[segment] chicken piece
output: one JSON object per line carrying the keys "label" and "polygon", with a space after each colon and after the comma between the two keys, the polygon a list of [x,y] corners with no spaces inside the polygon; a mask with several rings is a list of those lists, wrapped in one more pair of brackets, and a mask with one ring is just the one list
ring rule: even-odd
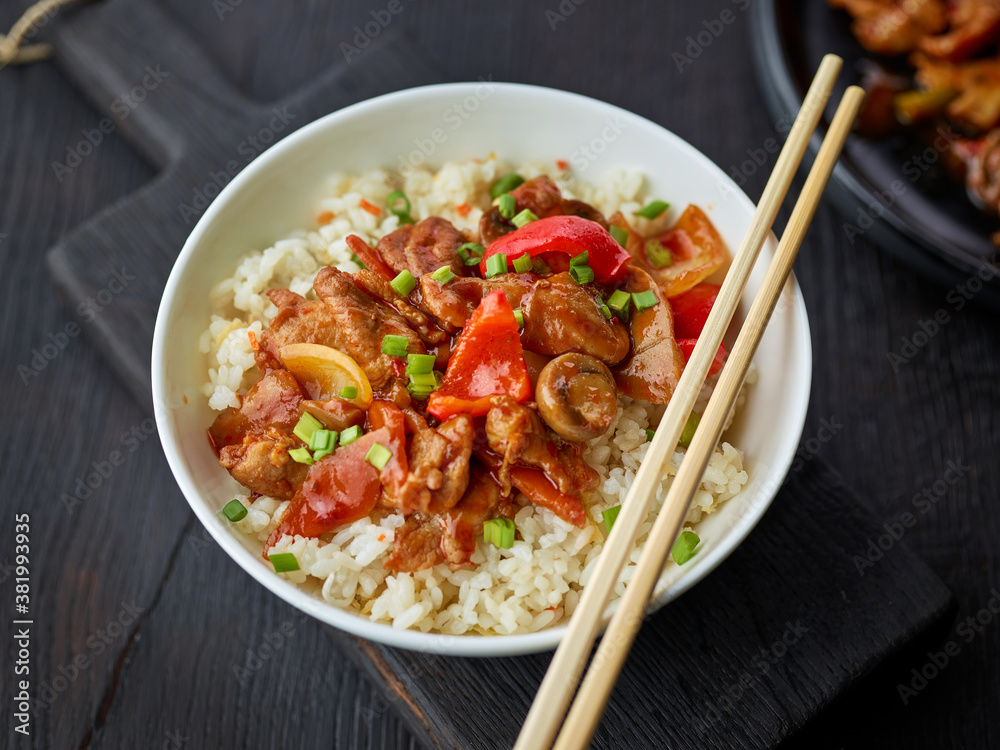
{"label": "chicken piece", "polygon": [[277,367],[279,349],[287,344],[300,342],[322,344],[339,350],[356,361],[364,371],[374,389],[379,390],[390,385],[393,378],[402,376],[404,367],[402,359],[381,353],[382,337],[391,334],[408,338],[408,352],[426,353],[424,345],[399,313],[386,305],[375,301],[355,284],[350,275],[333,268],[324,268],[316,277],[314,287],[320,301],[308,300],[288,290],[273,290],[267,293],[280,310],[262,336],[255,356],[261,369]]}
{"label": "chicken piece", "polygon": [[395,273],[407,270],[417,279],[447,265],[458,276],[466,276],[471,272],[458,255],[458,249],[467,241],[464,235],[448,221],[440,217],[430,217],[415,224],[406,224],[381,239],[375,250],[389,268]]}
{"label": "chicken piece", "polygon": [[493,279],[485,280],[473,277],[456,279],[445,285],[425,275],[421,280],[422,308],[430,314],[447,331],[454,333],[463,328],[469,318],[486,295],[497,289],[502,289],[514,309],[520,307],[522,298],[531,288],[537,277],[529,273],[522,274],[504,274]]}
{"label": "chicken piece", "polygon": [[291,432],[301,415],[303,399],[307,398],[307,394],[291,373],[286,370],[273,370],[265,374],[242,398],[239,408],[230,407],[220,413],[209,429],[209,438],[214,450],[218,453],[223,447],[241,442],[250,431],[260,431],[271,426]]}
{"label": "chicken piece", "polygon": [[469,460],[471,455],[474,433],[472,418],[464,413],[449,419],[435,429],[424,426],[413,434],[407,456],[407,474],[400,487],[392,495],[385,498],[386,502],[408,514],[414,511],[433,514],[441,513],[450,509],[460,500],[469,483]]}
{"label": "chicken piece", "polygon": [[924,88],[929,90],[952,89],[960,92],[946,107],[946,114],[953,120],[984,133],[1000,124],[1000,58],[990,58],[958,64],[935,60],[917,53],[912,60],[917,69],[916,80]]}
{"label": "chicken piece", "polygon": [[974,141],[965,140],[956,142],[954,152],[963,159],[966,165],[966,185],[972,199],[985,209],[995,214],[1000,214],[1000,129],[995,129],[983,137]]}
{"label": "chicken piece", "polygon": [[672,309],[658,286],[645,271],[634,266],[630,267],[625,289],[634,294],[651,289],[657,298],[657,305],[631,314],[630,326],[633,348],[631,356],[613,370],[619,389],[628,396],[660,404],[668,403],[678,383],[684,367],[685,359],[675,340]]}
{"label": "chicken piece", "polygon": [[[581,201],[564,199],[558,186],[546,175],[541,175],[526,181],[510,193],[516,200],[516,212],[529,209],[539,218],[557,215],[573,215],[595,221],[607,229],[608,225],[602,214],[591,205]],[[487,246],[500,237],[516,229],[511,222],[500,215],[498,206],[493,206],[482,214],[479,229],[482,244]]]}
{"label": "chicken piece", "polygon": [[874,53],[888,55],[900,55],[914,50],[928,36],[943,31],[948,24],[947,7],[943,0],[830,0],[831,7],[844,9],[853,17],[852,31],[862,46]]}
{"label": "chicken piece", "polygon": [[287,451],[299,444],[298,440],[277,427],[269,427],[262,430],[247,433],[240,443],[222,447],[219,454],[219,464],[227,469],[236,481],[253,492],[281,499],[291,499],[302,484],[308,472],[308,467],[291,459]]}
{"label": "chicken piece", "polygon": [[[426,314],[398,294],[389,281],[368,270],[361,270],[353,275],[356,284],[360,286],[364,291],[377,300],[383,301],[395,309],[426,344],[431,345],[439,344],[448,338],[447,334],[435,325]],[[428,275],[424,278],[430,279]]]}
{"label": "chicken piece", "polygon": [[934,36],[926,36],[918,43],[918,49],[931,56],[953,62],[964,60],[978,53],[989,44],[995,41],[1000,31],[1000,0],[953,0],[948,6],[949,29],[946,33]]}
{"label": "chicken piece", "polygon": [[628,330],[616,319],[608,320],[603,314],[598,300],[589,288],[576,283],[569,273],[561,273],[538,280],[520,302],[524,320],[524,328],[521,339],[525,348],[539,354],[555,357],[571,351],[589,355],[610,365],[618,364],[628,355],[630,344]]}
{"label": "chicken piece", "polygon": [[582,449],[558,440],[547,430],[538,414],[529,407],[517,404],[511,397],[502,396],[495,399],[486,419],[486,435],[489,448],[504,458],[498,473],[502,491],[505,496],[510,495],[511,487],[510,466],[521,465],[542,469],[563,494],[577,496],[596,489],[600,476],[582,459]]}

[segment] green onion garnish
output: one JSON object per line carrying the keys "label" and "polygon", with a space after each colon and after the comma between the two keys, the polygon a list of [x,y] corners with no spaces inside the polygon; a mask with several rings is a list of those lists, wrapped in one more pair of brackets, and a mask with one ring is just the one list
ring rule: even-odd
{"label": "green onion garnish", "polygon": [[658,304],[658,300],[655,294],[652,290],[648,290],[638,293],[633,293],[632,296],[636,311],[644,310],[655,306]]}
{"label": "green onion garnish", "polygon": [[612,311],[616,314],[623,323],[627,323],[629,319],[629,315],[631,302],[631,295],[621,290],[616,290],[610,297],[607,302]]}
{"label": "green onion garnish", "polygon": [[237,499],[233,499],[223,507],[222,512],[230,522],[238,522],[247,516],[247,508]]}
{"label": "green onion garnish", "polygon": [[276,573],[283,573],[301,570],[294,553],[277,553],[269,555],[269,559]]}
{"label": "green onion garnish", "polygon": [[509,192],[524,183],[524,178],[516,173],[509,173],[500,177],[491,184],[490,191],[491,199],[496,199],[502,195]]}
{"label": "green onion garnish", "polygon": [[608,533],[610,533],[621,510],[621,504],[607,509],[602,512],[602,519]]}
{"label": "green onion garnish", "polygon": [[679,566],[691,559],[697,546],[701,541],[698,535],[694,532],[685,530],[681,534],[674,545],[671,553],[674,560]]}
{"label": "green onion garnish", "polygon": [[353,386],[344,386],[341,390],[339,394],[339,398],[347,400],[352,400],[358,398],[358,391],[357,387]]}
{"label": "green onion garnish", "polygon": [[570,266],[587,265],[589,261],[589,251],[585,251],[570,259]]}
{"label": "green onion garnish", "polygon": [[436,388],[437,382],[433,371],[425,373],[415,373],[410,375],[410,382],[419,387]]}
{"label": "green onion garnish", "polygon": [[413,290],[416,286],[417,282],[409,270],[403,270],[395,277],[391,283],[391,287],[402,297],[406,298]]}
{"label": "green onion garnish", "polygon": [[516,212],[516,199],[510,193],[506,193],[500,196],[498,207],[502,217],[509,220],[513,218]]}
{"label": "green onion garnish", "polygon": [[486,278],[491,278],[507,272],[507,256],[503,253],[498,253],[487,258],[486,263]]}
{"label": "green onion garnish", "polygon": [[298,463],[309,465],[313,464],[314,460],[308,449],[304,447],[299,447],[288,451],[290,457]]}
{"label": "green onion garnish", "polygon": [[570,267],[569,272],[572,278],[580,285],[592,282],[595,277],[592,268],[588,265],[574,265]]}
{"label": "green onion garnish", "polygon": [[601,303],[600,306],[602,313],[607,319],[611,319],[612,313],[609,307],[605,303]]}
{"label": "green onion garnish", "polygon": [[689,416],[682,432],[678,440],[678,445],[682,447],[689,447],[700,421],[700,416],[696,413],[692,412]]}
{"label": "green onion garnish", "polygon": [[515,534],[516,528],[513,520],[506,518],[494,518],[484,523],[483,530],[484,541],[488,544],[493,544],[498,547],[508,549],[512,547],[515,539]]}
{"label": "green onion garnish", "polygon": [[365,456],[365,461],[380,471],[384,468],[392,457],[392,452],[387,448],[376,442],[371,445]]}
{"label": "green onion garnish", "polygon": [[367,270],[367,266],[364,263],[355,253],[351,252],[350,255],[351,260],[361,268]]}
{"label": "green onion garnish", "polygon": [[326,450],[317,450],[313,455],[313,461],[317,462],[326,457],[334,453],[334,449],[333,448]]}
{"label": "green onion garnish", "polygon": [[516,320],[519,328],[524,328],[524,320],[523,313],[521,309],[514,309],[513,313]]}
{"label": "green onion garnish", "polygon": [[532,258],[532,267],[533,271],[536,275],[543,276],[551,273],[551,268],[539,257]]}
{"label": "green onion garnish", "polygon": [[332,452],[337,443],[338,436],[338,432],[325,429],[320,429],[313,433],[309,442],[309,449],[313,451],[327,451]]}
{"label": "green onion garnish", "polygon": [[662,245],[658,239],[653,238],[647,241],[645,247],[646,256],[649,263],[655,268],[662,268],[672,266],[672,256],[670,250]]}
{"label": "green onion garnish", "polygon": [[409,341],[405,336],[388,334],[383,337],[381,352],[393,356],[406,357]]}
{"label": "green onion garnish", "polygon": [[653,440],[655,434],[655,430],[651,429],[647,429],[645,430],[647,442],[649,442]]}
{"label": "green onion garnish", "polygon": [[354,425],[342,431],[340,435],[340,445],[343,446],[350,444],[362,436],[362,429],[358,425]]}
{"label": "green onion garnish", "polygon": [[469,242],[462,245],[456,252],[466,266],[474,266],[479,264],[485,251],[484,247],[477,243]]}
{"label": "green onion garnish", "polygon": [[658,200],[652,201],[640,210],[635,212],[636,215],[652,220],[660,216],[670,207],[668,203]]}
{"label": "green onion garnish", "polygon": [[426,354],[407,354],[407,365],[405,371],[407,375],[415,375],[419,374],[432,373],[436,359],[434,355]]}
{"label": "green onion garnish", "polygon": [[612,225],[609,231],[612,236],[622,247],[626,247],[629,235],[627,230],[618,226]]}
{"label": "green onion garnish", "polygon": [[442,266],[430,274],[431,278],[441,284],[446,286],[446,284],[458,277],[452,271],[450,266]]}
{"label": "green onion garnish", "polygon": [[524,209],[512,218],[511,221],[516,227],[521,228],[527,224],[538,220],[538,216],[529,209]]}
{"label": "green onion garnish", "polygon": [[321,422],[308,412],[304,411],[293,430],[293,434],[301,439],[303,442],[308,444],[313,433],[317,430],[323,427]]}
{"label": "green onion garnish", "polygon": [[[415,223],[410,214],[411,210],[411,204],[405,193],[399,190],[395,190],[388,195],[387,200],[387,205],[390,212],[399,218],[401,224],[410,224]],[[404,209],[397,208],[396,205],[401,199],[404,203]]]}
{"label": "green onion garnish", "polygon": [[513,260],[513,267],[516,272],[521,273],[530,272],[532,269],[532,258],[527,252]]}

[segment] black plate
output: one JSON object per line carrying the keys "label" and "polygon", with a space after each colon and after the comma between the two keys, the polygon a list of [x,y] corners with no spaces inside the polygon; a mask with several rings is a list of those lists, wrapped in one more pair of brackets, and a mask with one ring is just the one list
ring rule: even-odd
{"label": "black plate", "polygon": [[[962,186],[944,175],[936,149],[912,135],[904,134],[875,142],[854,135],[849,138],[827,191],[844,217],[844,238],[855,243],[860,235],[869,239],[916,269],[947,286],[957,284],[978,273],[989,279],[975,299],[1000,310],[1000,281],[991,263],[997,252],[989,236],[1000,227],[1000,222],[979,211],[969,200]],[[856,42],[850,31],[847,13],[831,9],[824,0],[755,0],[752,12],[752,33],[754,64],[767,107],[775,121],[789,122],[800,107],[804,94],[824,54],[833,53],[844,58],[844,69],[827,110],[827,123],[846,86],[858,81],[861,63],[873,57]],[[809,161],[817,153],[821,137],[818,132],[810,142]]]}

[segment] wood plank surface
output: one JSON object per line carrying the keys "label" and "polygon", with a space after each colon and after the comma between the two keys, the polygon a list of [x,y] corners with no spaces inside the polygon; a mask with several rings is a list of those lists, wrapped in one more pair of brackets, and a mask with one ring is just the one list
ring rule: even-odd
{"label": "wood plank surface", "polygon": [[[146,418],[101,356],[72,329],[45,276],[43,253],[88,218],[154,180],[163,155],[152,147],[138,153],[116,129],[61,181],[52,169],[104,116],[111,99],[89,105],[58,67],[46,64],[0,72],[0,260],[4,267],[3,410],[3,487],[10,500],[0,520],[0,539],[13,538],[13,512],[31,513],[33,606],[38,612],[32,666],[48,697],[28,743],[5,731],[2,743],[18,747],[411,747],[451,742],[425,704],[402,705],[397,695],[361,678],[335,634],[294,612],[254,584],[207,539],[176,490]],[[836,213],[820,212],[797,267],[813,326],[816,370],[811,408],[800,456],[807,461],[802,478],[821,461],[834,465],[886,523],[893,523],[929,493],[929,508],[904,538],[958,597],[959,626],[940,634],[961,652],[905,706],[896,686],[928,662],[927,649],[903,653],[865,686],[836,705],[798,740],[802,747],[992,748],[1000,745],[997,621],[970,630],[961,621],[982,611],[998,582],[997,419],[999,361],[995,320],[971,304],[957,310],[949,291],[919,277],[861,239],[850,246]],[[455,80],[482,76],[556,86],[609,100],[670,127],[730,171],[781,134],[759,104],[750,67],[744,2],[614,4],[591,0],[580,5],[512,3],[493,6],[408,3],[390,29],[406,31]],[[226,3],[227,12],[196,0],[174,0],[161,6],[248,100],[273,101],[343,60],[340,46],[380,8],[368,3]],[[772,745],[770,732],[795,725],[809,701],[826,702],[843,685],[843,675],[820,674],[790,685],[773,670],[780,715],[744,716],[730,728],[733,748]],[[950,318],[905,364],[894,369],[889,359],[942,308]],[[735,20],[680,69],[674,57],[727,9]],[[881,609],[842,611],[882,627],[898,626],[908,604],[887,596]],[[710,580],[651,621],[656,633],[695,616],[681,604],[708,596]],[[463,731],[487,747],[512,733],[515,717],[491,734],[471,720]],[[644,746],[640,727],[599,740],[605,747]],[[660,715],[658,725],[684,747],[692,738],[673,716]],[[96,486],[80,505],[60,499],[96,471]],[[133,319],[125,298],[117,297],[101,312],[108,317]],[[760,194],[767,164],[745,178],[750,197]],[[418,659],[420,683],[434,687],[435,664]],[[5,566],[0,569],[0,597],[9,602],[14,584]],[[12,686],[5,660],[0,697],[9,706]],[[382,661],[398,673],[400,655],[379,649]],[[783,522],[779,503],[758,531]],[[768,589],[767,559],[763,573],[747,590]],[[703,644],[719,663],[728,644]],[[945,482],[950,461],[963,468],[954,483]],[[3,6],[0,27],[14,22],[15,8]],[[104,467],[116,450],[126,461],[111,471]],[[636,694],[634,704],[648,711],[647,696]],[[527,686],[511,691],[526,706]],[[10,545],[4,544],[0,564],[8,565]],[[749,545],[726,563],[733,568]],[[726,665],[739,676],[739,660]]]}

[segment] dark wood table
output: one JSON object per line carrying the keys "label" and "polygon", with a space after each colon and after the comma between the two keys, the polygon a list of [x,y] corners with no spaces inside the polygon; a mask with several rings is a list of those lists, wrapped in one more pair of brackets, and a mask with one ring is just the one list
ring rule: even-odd
{"label": "dark wood table", "polygon": [[[44,251],[82,221],[151,180],[155,173],[117,132],[100,133],[102,114],[85,102],[52,63],[0,71],[0,257],[2,265],[2,489],[6,499],[0,519],[0,599],[3,603],[3,744],[12,747],[341,747],[392,748],[417,746],[391,709],[334,646],[327,631],[258,587],[210,541],[176,490],[148,414],[134,402],[56,299],[44,270]],[[918,276],[861,237],[848,243],[840,216],[822,206],[796,268],[812,323],[815,375],[801,458],[821,457],[841,472],[892,529],[908,511],[918,519],[904,538],[944,580],[959,600],[958,620],[936,654],[885,669],[833,706],[789,745],[817,748],[994,748],[1000,746],[1000,620],[985,608],[1000,586],[1000,462],[997,458],[1000,355],[994,319],[965,288],[945,288]],[[588,0],[464,4],[404,0],[392,24],[414,38],[454,80],[483,77],[553,86],[604,99],[657,121],[689,141],[729,171],[758,155],[765,163],[745,177],[748,195],[757,198],[774,157],[763,146],[782,131],[761,105],[751,66],[745,0],[624,4]],[[343,58],[342,46],[387,3],[264,2],[172,0],[165,4],[239,88],[252,98],[272,100]],[[30,514],[32,609],[36,614],[31,667],[41,703],[30,740],[12,732],[14,543],[16,514]],[[88,133],[98,142],[70,173],[55,168]],[[18,14],[6,3],[0,10],[0,27],[9,28]],[[114,316],[114,293],[93,303]],[[705,29],[719,31],[707,46],[692,41]],[[924,684],[911,670],[938,673]],[[239,608],[254,608],[249,630]]]}

